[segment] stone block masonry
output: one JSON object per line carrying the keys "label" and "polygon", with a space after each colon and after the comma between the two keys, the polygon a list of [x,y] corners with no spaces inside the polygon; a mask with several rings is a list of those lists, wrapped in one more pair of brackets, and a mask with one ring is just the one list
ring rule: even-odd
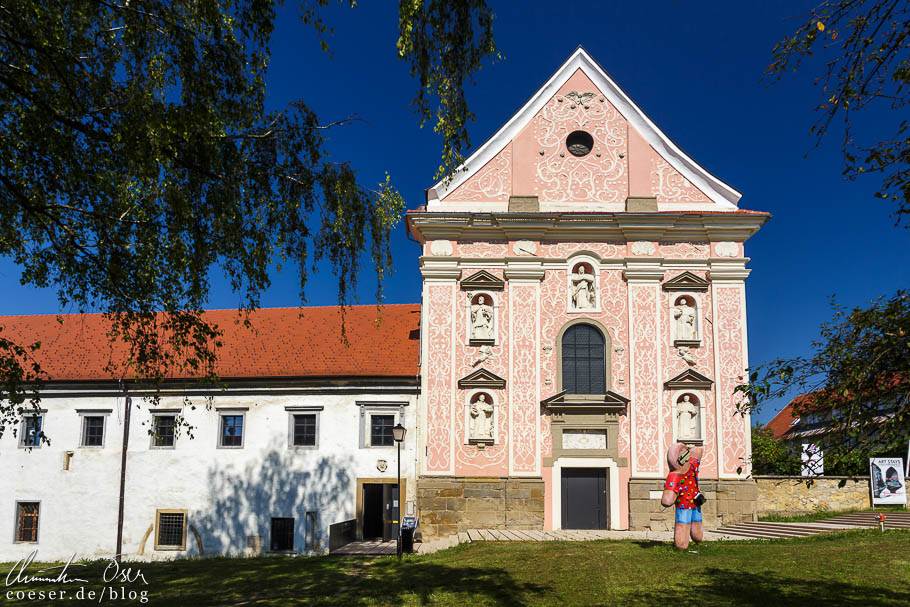
{"label": "stone block masonry", "polygon": [[422,477],[417,480],[417,505],[420,532],[424,542],[476,528],[493,529],[542,530],[544,521],[544,481],[540,478],[488,477]]}
{"label": "stone block masonry", "polygon": [[758,515],[794,516],[819,511],[837,511],[859,509],[867,509],[871,507],[869,482],[869,477],[853,477],[831,476],[811,478],[790,476],[755,476],[758,493]]}
{"label": "stone block masonry", "polygon": [[[757,509],[758,491],[756,483],[752,480],[731,480],[699,479],[699,488],[707,499],[702,509],[704,528],[713,529],[726,525],[757,520]],[[675,526],[675,507],[664,508],[659,501],[663,490],[664,479],[636,479],[629,480],[629,496],[630,530],[671,531]]]}

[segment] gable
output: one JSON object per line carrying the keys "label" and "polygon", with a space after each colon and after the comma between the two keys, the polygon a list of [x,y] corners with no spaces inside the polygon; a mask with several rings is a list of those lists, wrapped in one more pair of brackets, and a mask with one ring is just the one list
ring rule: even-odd
{"label": "gable", "polygon": [[460,288],[464,290],[486,289],[487,290],[504,290],[505,283],[502,279],[485,270],[481,270],[460,281]]}
{"label": "gable", "polygon": [[692,369],[687,369],[664,383],[665,389],[710,389],[714,381]]}
{"label": "gable", "polygon": [[707,291],[710,285],[709,281],[688,271],[686,271],[662,283],[662,288],[667,291]]}
{"label": "gable", "polygon": [[[534,96],[496,133],[466,160],[463,171],[458,172],[449,183],[439,182],[427,191],[427,211],[508,211],[510,199],[516,197],[537,197],[542,212],[565,210],[590,211],[625,211],[629,200],[653,200],[658,208],[646,207],[651,210],[691,210],[734,211],[741,195],[709,173],[685,154],[645,115],[593,59],[580,46]],[[591,143],[578,146],[566,141],[577,130],[586,135]]]}

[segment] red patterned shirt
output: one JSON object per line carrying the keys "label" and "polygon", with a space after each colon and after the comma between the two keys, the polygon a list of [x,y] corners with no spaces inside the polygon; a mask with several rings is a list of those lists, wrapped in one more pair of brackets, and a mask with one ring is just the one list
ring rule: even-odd
{"label": "red patterned shirt", "polygon": [[693,500],[698,491],[698,472],[700,460],[695,458],[691,458],[689,471],[681,476],[678,472],[671,472],[668,476],[664,488],[666,490],[670,490],[678,494],[675,504],[677,508],[688,509],[692,509],[696,508]]}

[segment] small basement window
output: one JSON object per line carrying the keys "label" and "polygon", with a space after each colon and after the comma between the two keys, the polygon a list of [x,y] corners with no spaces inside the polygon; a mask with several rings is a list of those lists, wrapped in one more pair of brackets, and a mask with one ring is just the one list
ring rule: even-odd
{"label": "small basement window", "polygon": [[271,520],[271,527],[270,550],[276,552],[292,551],[294,548],[294,518],[281,518],[273,517]]}
{"label": "small basement window", "polygon": [[38,542],[38,537],[39,507],[39,502],[17,502],[16,531],[16,542]]}
{"label": "small basement window", "polygon": [[155,550],[186,550],[186,511],[180,510],[157,510],[157,532]]}

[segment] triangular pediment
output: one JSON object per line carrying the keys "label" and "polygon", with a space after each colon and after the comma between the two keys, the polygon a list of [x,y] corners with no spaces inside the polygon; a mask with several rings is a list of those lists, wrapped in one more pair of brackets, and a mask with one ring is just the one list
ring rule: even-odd
{"label": "triangular pediment", "polygon": [[567,409],[584,409],[597,410],[625,408],[631,400],[613,391],[608,391],[604,394],[569,394],[564,390],[542,401],[542,405],[552,410]]}
{"label": "triangular pediment", "polygon": [[481,270],[460,281],[460,288],[467,290],[483,289],[490,290],[503,290],[505,284],[503,280],[485,270]]}
{"label": "triangular pediment", "polygon": [[664,383],[665,389],[710,389],[713,384],[713,380],[691,369],[687,369],[681,373]]}
{"label": "triangular pediment", "polygon": [[[634,209],[626,199],[634,199],[643,209],[656,202],[657,209],[736,211],[741,194],[699,165],[657,127],[595,60],[579,46],[537,92],[448,179],[441,180],[427,191],[427,210],[511,211],[510,200],[518,198],[536,198],[541,212],[555,209],[559,204],[588,204],[594,210]],[[563,183],[573,183],[570,190]]]}
{"label": "triangular pediment", "polygon": [[664,282],[662,285],[663,289],[669,291],[707,291],[710,285],[710,282],[691,272],[685,271],[677,276]]}
{"label": "triangular pediment", "polygon": [[505,388],[506,380],[485,369],[482,368],[475,371],[461,379],[457,383],[459,389],[487,388],[490,389],[501,389]]}

